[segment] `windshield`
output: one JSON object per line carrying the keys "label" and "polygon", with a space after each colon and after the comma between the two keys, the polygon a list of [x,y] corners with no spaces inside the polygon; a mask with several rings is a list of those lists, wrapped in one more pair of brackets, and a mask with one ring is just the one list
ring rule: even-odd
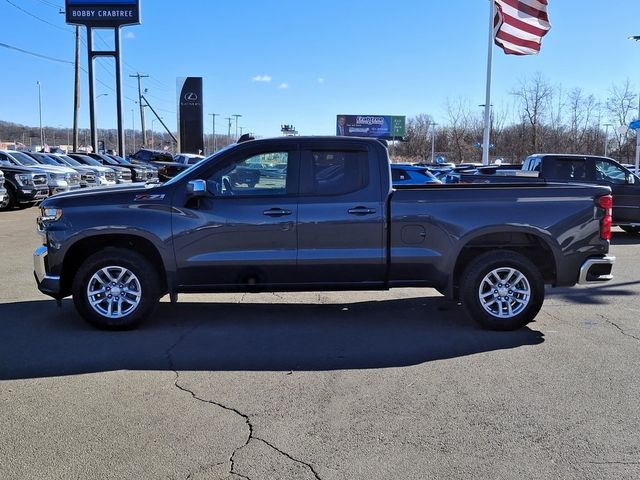
{"label": "windshield", "polygon": [[68,164],[66,165],[75,166],[82,166],[82,164],[76,160],[72,158],[65,155],[60,155],[56,157],[59,158],[61,162]]}
{"label": "windshield", "polygon": [[184,170],[174,177],[165,183],[165,185],[170,185],[175,183],[179,181],[187,175],[193,170],[200,167],[205,164],[214,159],[225,152],[237,146],[238,145],[234,143],[227,146],[219,150],[213,154],[197,163]]}
{"label": "windshield", "polygon": [[82,163],[94,166],[101,166],[103,165],[99,162],[90,157],[83,155],[78,155],[77,159]]}
{"label": "windshield", "polygon": [[117,156],[109,156],[109,158],[111,158],[117,162],[121,165],[133,166],[133,164],[127,160],[121,157]]}
{"label": "windshield", "polygon": [[111,165],[119,165],[119,163],[113,159],[105,155],[103,155],[100,157],[106,164]]}
{"label": "windshield", "polygon": [[59,166],[60,166],[60,163],[50,157],[46,155],[40,155],[39,154],[38,159],[42,161],[40,162],[48,165]]}
{"label": "windshield", "polygon": [[19,152],[11,152],[10,155],[12,157],[21,165],[26,166],[34,166],[41,165],[36,161],[27,155],[23,153]]}

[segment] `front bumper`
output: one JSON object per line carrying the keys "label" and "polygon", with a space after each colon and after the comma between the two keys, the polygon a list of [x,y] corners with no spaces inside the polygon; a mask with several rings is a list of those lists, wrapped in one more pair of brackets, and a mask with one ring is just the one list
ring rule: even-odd
{"label": "front bumper", "polygon": [[39,186],[35,187],[23,186],[17,190],[17,199],[18,203],[28,203],[37,202],[43,200],[49,196],[49,190],[48,186]]}
{"label": "front bumper", "polygon": [[42,245],[35,250],[33,255],[34,265],[34,274],[38,289],[43,293],[55,298],[59,298],[61,284],[60,277],[47,274],[46,259],[48,251],[46,246]]}
{"label": "front bumper", "polygon": [[613,278],[611,271],[616,259],[616,257],[609,255],[603,255],[605,256],[591,257],[585,260],[580,269],[578,284],[584,285],[604,282],[609,281]]}

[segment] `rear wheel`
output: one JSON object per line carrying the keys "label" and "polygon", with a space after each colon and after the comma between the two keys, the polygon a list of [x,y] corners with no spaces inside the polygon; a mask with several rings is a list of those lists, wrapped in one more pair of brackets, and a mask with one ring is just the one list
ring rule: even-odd
{"label": "rear wheel", "polygon": [[632,234],[636,234],[640,233],[640,226],[621,226],[620,228],[626,232]]}
{"label": "rear wheel", "polygon": [[537,267],[523,255],[507,250],[498,250],[480,255],[469,264],[462,276],[460,286],[460,296],[463,306],[470,317],[477,321],[482,327],[495,330],[514,330],[522,327],[534,320],[542,305],[544,298],[544,281]]}
{"label": "rear wheel", "polygon": [[79,268],[74,278],[72,289],[74,304],[83,318],[98,328],[112,330],[122,330],[134,328],[150,315],[157,304],[160,296],[159,274],[146,258],[137,253],[126,249],[110,248],[90,256]]}

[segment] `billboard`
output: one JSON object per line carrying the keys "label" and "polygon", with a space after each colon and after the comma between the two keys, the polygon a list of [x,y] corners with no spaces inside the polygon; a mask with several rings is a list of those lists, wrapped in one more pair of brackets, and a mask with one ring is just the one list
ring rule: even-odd
{"label": "billboard", "polygon": [[116,27],[124,25],[136,24],[140,24],[140,0],[66,0],[65,7],[66,19],[66,23],[70,24],[91,26],[98,27]]}
{"label": "billboard", "polygon": [[371,137],[392,140],[402,140],[405,134],[405,116],[373,115],[346,115],[337,115],[336,124],[336,135],[341,136],[348,136]]}
{"label": "billboard", "polygon": [[204,152],[204,121],[202,96],[203,86],[203,81],[202,77],[189,77],[185,78],[178,78],[177,82],[178,102],[178,148],[180,153],[189,153],[200,154]]}

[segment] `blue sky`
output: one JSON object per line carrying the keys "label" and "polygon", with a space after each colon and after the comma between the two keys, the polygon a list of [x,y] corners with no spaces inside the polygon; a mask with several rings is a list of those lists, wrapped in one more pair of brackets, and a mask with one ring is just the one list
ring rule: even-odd
{"label": "blue sky", "polygon": [[[463,100],[474,106],[484,102],[489,6],[488,0],[437,1],[431,0],[361,0],[284,2],[272,0],[219,1],[201,0],[142,0],[142,25],[123,27],[122,34],[125,127],[139,126],[136,80],[128,76],[137,72],[151,76],[143,81],[150,102],[172,129],[176,123],[176,77],[204,76],[204,113],[217,113],[216,132],[226,131],[225,117],[240,113],[239,126],[260,136],[278,136],[281,124],[293,124],[301,134],[334,134],[336,114],[432,115],[438,123],[446,123],[445,107],[447,100]],[[640,89],[640,42],[628,41],[627,36],[640,33],[640,3],[636,0],[549,0],[549,14],[552,27],[538,56],[509,57],[494,48],[493,105],[506,110],[513,98],[508,94],[520,81],[540,71],[547,80],[568,90],[578,87],[603,99],[611,86],[629,78],[634,88]],[[7,48],[0,48],[1,78],[0,120],[38,126],[38,80],[42,83],[43,124],[54,127],[72,126],[73,65],[38,58]],[[73,29],[58,12],[65,0],[0,0],[1,43],[71,63],[75,51]],[[115,102],[113,62],[101,59],[96,67],[96,94],[108,93],[97,100],[99,128],[115,128]],[[83,72],[80,126],[88,127],[87,86]],[[105,31],[95,41],[100,48],[112,45],[111,35]],[[205,117],[205,132],[211,133],[211,117]],[[81,63],[86,70],[86,52],[83,47]],[[151,126],[150,112],[146,124]]]}

